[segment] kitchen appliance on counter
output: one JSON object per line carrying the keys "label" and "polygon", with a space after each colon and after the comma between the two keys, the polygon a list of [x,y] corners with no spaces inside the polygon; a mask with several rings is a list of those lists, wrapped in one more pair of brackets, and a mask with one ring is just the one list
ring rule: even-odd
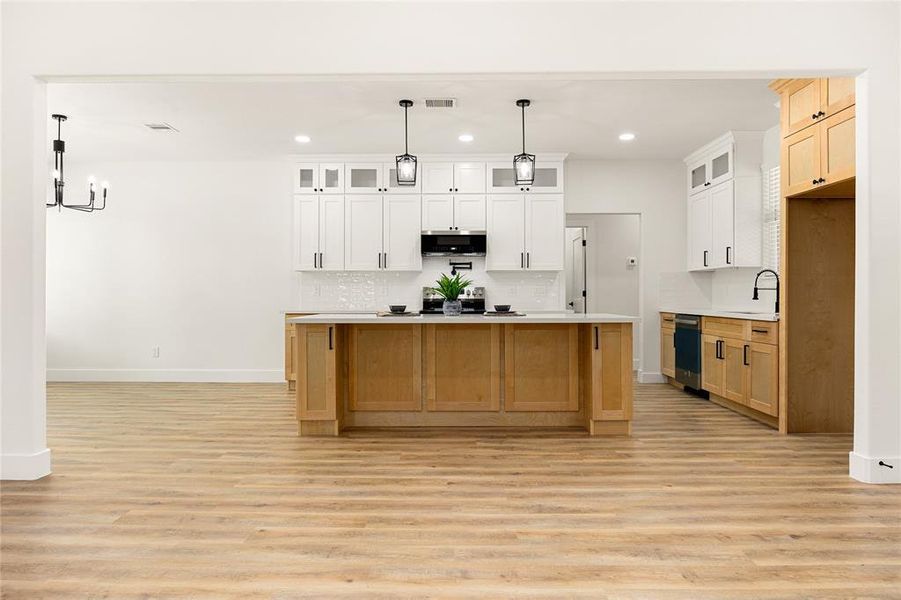
{"label": "kitchen appliance on counter", "polygon": [[432,232],[422,232],[421,239],[421,255],[427,257],[456,256],[485,256],[487,246],[486,233],[481,231],[460,231]]}
{"label": "kitchen appliance on counter", "polygon": [[[484,314],[485,310],[485,287],[474,287],[466,289],[464,294],[459,297],[462,303],[462,314]],[[443,314],[443,305],[444,299],[440,296],[430,287],[423,287],[422,296],[422,309],[419,314]]]}
{"label": "kitchen appliance on counter", "polygon": [[683,314],[675,314],[675,333],[674,337],[675,351],[675,378],[677,382],[695,390],[701,390],[701,317],[697,315]]}

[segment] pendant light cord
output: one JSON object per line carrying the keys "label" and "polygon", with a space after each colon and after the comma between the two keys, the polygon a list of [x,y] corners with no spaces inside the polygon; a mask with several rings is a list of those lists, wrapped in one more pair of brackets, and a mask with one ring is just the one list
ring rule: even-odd
{"label": "pendant light cord", "polygon": [[409,154],[408,151],[408,119],[407,114],[408,108],[405,104],[404,108],[405,114],[405,154]]}
{"label": "pendant light cord", "polygon": [[524,155],[526,151],[525,148],[525,115],[524,117],[525,109],[525,105],[522,105],[522,133],[523,153]]}

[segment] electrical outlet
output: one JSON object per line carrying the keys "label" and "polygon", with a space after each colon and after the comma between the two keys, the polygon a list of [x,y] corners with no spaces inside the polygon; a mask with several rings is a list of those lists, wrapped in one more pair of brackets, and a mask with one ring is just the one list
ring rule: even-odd
{"label": "electrical outlet", "polygon": [[160,358],[160,347],[155,345],[152,349],[152,357],[156,359]]}

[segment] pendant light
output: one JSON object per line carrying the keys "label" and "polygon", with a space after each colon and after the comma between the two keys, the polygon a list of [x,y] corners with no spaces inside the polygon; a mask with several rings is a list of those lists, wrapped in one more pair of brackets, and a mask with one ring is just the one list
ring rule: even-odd
{"label": "pendant light", "polygon": [[532,185],[534,181],[535,169],[535,155],[526,153],[525,148],[525,108],[530,106],[530,99],[518,99],[515,104],[522,109],[522,135],[523,149],[522,153],[515,156],[513,160],[514,170],[514,181],[515,185]]}
{"label": "pendant light", "polygon": [[97,192],[96,187],[96,182],[93,176],[88,178],[88,204],[64,204],[64,163],[65,143],[61,138],[61,123],[67,120],[66,115],[58,114],[52,114],[52,118],[57,121],[58,131],[57,139],[53,141],[54,163],[54,197],[53,202],[46,203],[47,207],[61,207],[84,212],[90,212],[99,211],[105,208],[109,185],[106,181],[101,184],[102,205],[95,205]]}
{"label": "pendant light", "polygon": [[398,186],[414,186],[416,183],[417,169],[417,157],[408,153],[408,127],[407,112],[409,107],[413,106],[413,102],[408,99],[403,99],[398,103],[404,110],[405,132],[405,150],[404,154],[396,156],[396,177]]}

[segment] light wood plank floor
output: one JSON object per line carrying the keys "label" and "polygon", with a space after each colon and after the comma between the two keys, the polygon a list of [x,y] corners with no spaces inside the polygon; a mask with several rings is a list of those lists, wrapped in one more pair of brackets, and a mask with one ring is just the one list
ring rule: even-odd
{"label": "light wood plank floor", "polygon": [[2,598],[378,598],[641,598],[645,599],[854,598],[901,598],[901,487],[860,485],[847,477],[848,435],[782,437],[762,425],[663,385],[638,385],[633,438],[592,439],[577,431],[446,430],[357,432],[340,439],[299,439],[295,434],[292,397],[280,385],[174,384],[56,384],[48,386],[49,444],[53,451],[54,474],[38,482],[3,482],[2,491]]}

